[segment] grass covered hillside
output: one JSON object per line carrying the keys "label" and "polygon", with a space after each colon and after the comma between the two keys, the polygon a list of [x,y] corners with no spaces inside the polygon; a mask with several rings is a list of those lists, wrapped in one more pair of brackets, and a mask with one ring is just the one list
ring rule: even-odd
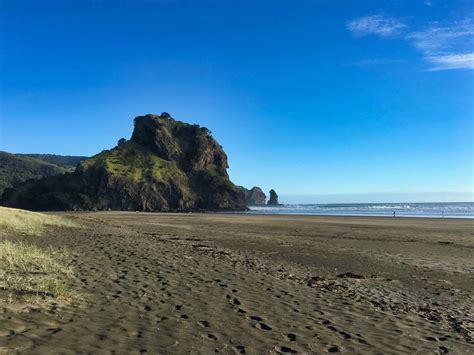
{"label": "grass covered hillside", "polygon": [[194,196],[190,188],[188,179],[185,173],[177,167],[176,162],[162,159],[147,148],[132,141],[125,141],[110,150],[106,150],[80,163],[78,171],[86,180],[95,182],[95,186],[99,187],[96,191],[97,201],[96,208],[126,209],[137,210],[153,210],[160,205],[162,210],[187,209],[191,207],[188,203]]}
{"label": "grass covered hillside", "polygon": [[113,175],[127,177],[135,181],[146,181],[166,179],[170,178],[182,180],[184,176],[181,171],[177,168],[176,162],[172,161],[168,161],[160,158],[146,148],[141,146],[134,142],[130,141],[123,143],[112,149],[100,153],[84,161],[80,165],[80,169],[87,170],[99,167],[104,167]]}

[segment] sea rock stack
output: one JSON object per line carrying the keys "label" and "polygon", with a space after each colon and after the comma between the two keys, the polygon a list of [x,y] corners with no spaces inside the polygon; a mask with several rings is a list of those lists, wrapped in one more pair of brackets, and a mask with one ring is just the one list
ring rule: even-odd
{"label": "sea rock stack", "polygon": [[167,112],[160,115],[149,114],[135,118],[133,135],[130,140],[121,139],[116,147],[102,152],[81,162],[73,173],[27,182],[5,193],[0,204],[13,207],[35,210],[108,210],[175,211],[244,210],[246,206],[244,192],[231,182],[227,173],[228,164],[226,154],[207,128],[175,120]]}
{"label": "sea rock stack", "polygon": [[240,189],[244,192],[247,206],[265,206],[266,196],[265,194],[260,187],[258,187],[254,186],[253,188],[249,190],[244,187],[240,186]]}
{"label": "sea rock stack", "polygon": [[279,206],[278,195],[275,190],[271,189],[269,193],[270,193],[270,197],[268,202],[267,205],[270,206]]}
{"label": "sea rock stack", "polygon": [[264,193],[260,187],[253,187],[253,188],[249,190],[249,194],[247,200],[247,205],[254,206],[261,206],[265,205],[266,197],[265,193]]}

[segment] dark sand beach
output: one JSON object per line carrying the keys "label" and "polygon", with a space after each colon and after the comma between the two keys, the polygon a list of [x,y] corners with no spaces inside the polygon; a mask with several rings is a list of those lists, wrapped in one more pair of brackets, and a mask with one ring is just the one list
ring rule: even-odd
{"label": "dark sand beach", "polygon": [[101,212],[97,213],[62,213],[84,228],[50,228],[43,236],[9,235],[10,240],[30,242],[42,248],[61,248],[68,251],[67,263],[73,271],[73,277],[65,281],[79,296],[73,301],[51,299],[30,303],[14,300],[2,305],[0,313],[0,352],[41,353],[198,353],[206,354],[210,352],[259,354],[284,353],[442,353],[465,354],[474,352],[473,332],[474,236],[474,220],[292,216],[253,216],[238,214],[172,214]]}

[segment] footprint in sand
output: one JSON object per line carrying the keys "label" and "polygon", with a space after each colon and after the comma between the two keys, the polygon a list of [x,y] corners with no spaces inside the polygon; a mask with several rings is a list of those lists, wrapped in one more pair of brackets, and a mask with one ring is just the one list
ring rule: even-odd
{"label": "footprint in sand", "polygon": [[351,339],[351,335],[348,334],[348,333],[341,331],[339,333],[343,339],[347,340]]}
{"label": "footprint in sand", "polygon": [[240,354],[245,354],[246,352],[245,347],[242,345],[238,345],[236,346],[232,346],[232,349],[235,353]]}
{"label": "footprint in sand", "polygon": [[256,328],[264,331],[268,331],[272,330],[272,328],[264,323],[257,323]]}
{"label": "footprint in sand", "polygon": [[289,334],[286,334],[285,338],[289,341],[296,341],[297,337],[296,335],[292,333],[287,333]]}
{"label": "footprint in sand", "polygon": [[55,328],[51,328],[47,329],[48,333],[53,334],[55,334],[61,331],[63,329],[59,327]]}
{"label": "footprint in sand", "polygon": [[211,334],[207,334],[205,337],[210,340],[217,341],[218,339],[215,335]]}
{"label": "footprint in sand", "polygon": [[297,353],[297,351],[288,347],[284,346],[275,346],[275,351],[278,353]]}
{"label": "footprint in sand", "polygon": [[330,353],[336,353],[340,351],[339,347],[334,345],[329,347],[328,347],[327,351]]}
{"label": "footprint in sand", "polygon": [[202,320],[198,322],[199,325],[205,328],[207,328],[211,325],[210,324],[209,322],[205,320]]}
{"label": "footprint in sand", "polygon": [[233,305],[241,305],[241,302],[236,298],[228,297],[229,301],[230,304]]}

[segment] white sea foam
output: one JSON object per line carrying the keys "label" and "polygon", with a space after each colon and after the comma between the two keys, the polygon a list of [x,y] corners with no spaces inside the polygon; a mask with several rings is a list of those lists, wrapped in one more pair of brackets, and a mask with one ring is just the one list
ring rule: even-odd
{"label": "white sea foam", "polygon": [[336,215],[359,216],[388,216],[409,217],[426,217],[449,218],[474,218],[474,203],[468,202],[466,203],[394,203],[352,204],[288,204],[277,206],[263,206],[251,207],[248,213],[261,214],[292,214],[315,215]]}

